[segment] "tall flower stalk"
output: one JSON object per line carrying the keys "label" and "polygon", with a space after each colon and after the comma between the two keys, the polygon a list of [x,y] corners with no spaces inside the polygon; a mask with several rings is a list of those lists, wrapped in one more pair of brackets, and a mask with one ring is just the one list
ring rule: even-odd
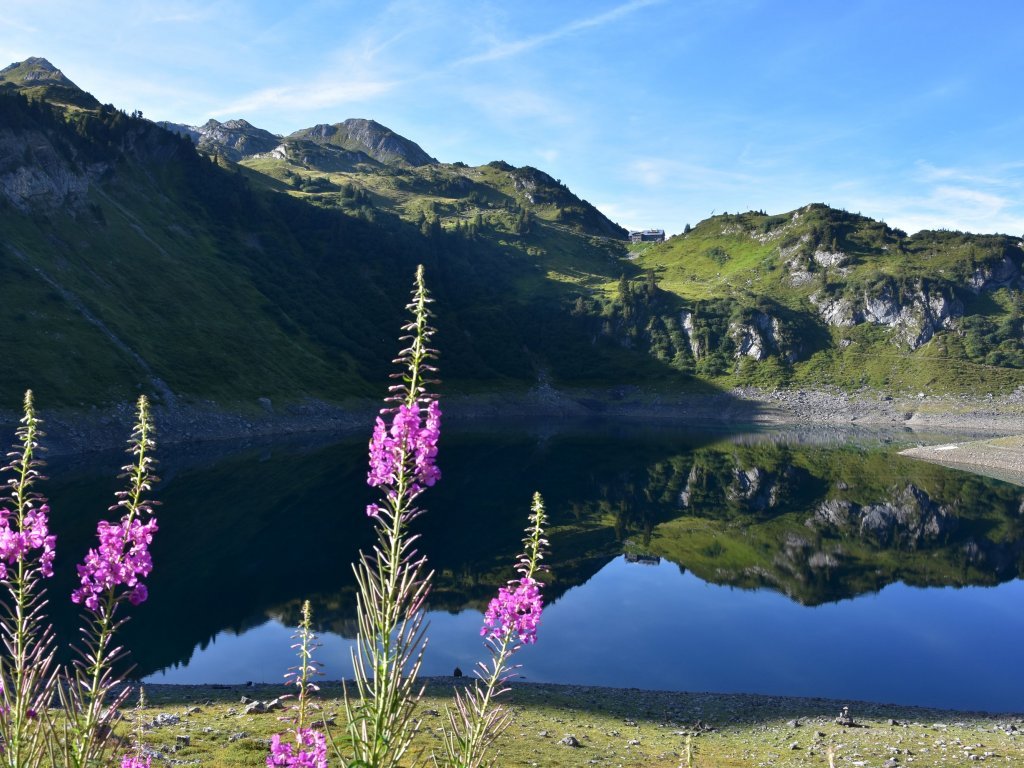
{"label": "tall flower stalk", "polygon": [[512,656],[525,644],[535,644],[543,603],[537,576],[544,568],[542,563],[548,543],[544,536],[546,517],[541,495],[535,492],[524,542],[524,550],[516,566],[519,576],[508,583],[489,604],[481,632],[491,656],[489,663],[480,662],[476,671],[477,681],[464,691],[455,690],[454,707],[447,708],[449,726],[445,731],[443,740],[444,754],[434,757],[435,764],[444,768],[476,768],[494,763],[488,756],[489,749],[510,723],[510,712],[493,701],[505,691],[518,666],[511,663]]}
{"label": "tall flower stalk", "polygon": [[53,575],[55,539],[48,531],[48,506],[45,499],[33,489],[37,481],[44,479],[39,470],[43,463],[36,455],[41,433],[30,389],[24,396],[24,415],[17,430],[17,443],[8,455],[10,461],[2,470],[8,474],[7,493],[0,509],[0,582],[6,589],[0,627],[6,652],[0,658],[0,736],[3,742],[0,758],[3,765],[18,767],[39,764],[47,750],[42,718],[52,697],[55,680],[53,672],[54,643],[51,631],[42,613],[46,603],[42,579]]}
{"label": "tall flower stalk", "polygon": [[418,536],[410,532],[410,522],[422,512],[414,504],[421,493],[441,477],[435,464],[441,412],[436,398],[430,391],[436,353],[431,347],[430,302],[421,265],[417,270],[411,302],[406,306],[413,319],[403,327],[402,350],[394,362],[400,368],[375,425],[369,448],[370,460],[368,483],[382,491],[380,501],[367,507],[378,541],[370,552],[363,551],[354,567],[358,586],[357,599],[358,635],[353,654],[354,680],[358,699],[346,698],[347,731],[344,743],[347,754],[337,751],[341,765],[364,768],[388,768],[399,765],[408,751],[416,729],[412,714],[423,689],[417,682],[426,643],[424,632],[424,603],[433,581],[425,560],[414,548]]}
{"label": "tall flower stalk", "polygon": [[122,512],[118,522],[99,521],[97,528],[99,545],[88,551],[82,564],[77,566],[80,584],[72,593],[72,601],[85,607],[84,645],[78,651],[79,657],[74,663],[74,672],[61,694],[67,718],[63,743],[65,765],[77,767],[91,765],[102,759],[112,718],[129,693],[127,686],[118,690],[121,680],[114,667],[125,658],[126,651],[113,643],[116,630],[126,621],[117,617],[118,606],[125,600],[136,606],[147,599],[148,591],[142,579],[150,574],[153,565],[149,547],[158,525],[152,511],[156,503],[146,498],[157,478],[153,475],[154,430],[146,396],[141,396],[137,404],[137,419],[127,451],[133,460],[123,468],[128,488],[116,493],[117,502],[109,508],[111,512]]}
{"label": "tall flower stalk", "polygon": [[320,645],[313,630],[310,604],[307,599],[302,605],[302,619],[294,638],[297,642],[292,645],[298,656],[299,663],[286,674],[287,683],[298,688],[297,701],[293,709],[295,713],[294,721],[293,742],[287,741],[279,734],[272,735],[270,752],[265,762],[268,768],[279,766],[290,768],[327,768],[327,740],[325,732],[313,730],[310,715],[315,706],[310,697],[320,688],[313,682],[313,678],[320,675],[320,663],[313,659],[314,652]]}

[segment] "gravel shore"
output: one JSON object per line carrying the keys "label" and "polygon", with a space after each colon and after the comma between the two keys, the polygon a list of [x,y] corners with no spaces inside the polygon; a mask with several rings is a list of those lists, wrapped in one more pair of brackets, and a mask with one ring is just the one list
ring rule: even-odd
{"label": "gravel shore", "polygon": [[[892,768],[903,766],[956,766],[979,762],[1020,766],[1024,760],[1024,722],[1019,714],[983,714],[890,704],[733,693],[665,692],[534,683],[514,683],[500,701],[510,712],[510,726],[494,747],[495,764],[508,768],[572,768],[598,765],[610,768],[679,768],[686,765],[726,768],[773,766],[777,768],[824,768],[832,757],[835,765]],[[288,727],[279,720],[282,710],[266,706],[286,691],[280,686],[249,685],[237,686],[146,686],[147,709],[125,711],[125,735],[141,725],[145,750],[157,765],[263,765],[272,735]],[[470,678],[425,678],[426,694],[415,712],[420,725],[414,748],[435,753],[454,687],[464,687]],[[343,720],[340,686],[326,682],[316,697],[336,734]],[[847,707],[847,718],[836,717]]]}
{"label": "gravel shore", "polygon": [[[774,425],[857,427],[1004,436],[1024,432],[1024,388],[1008,395],[984,396],[910,394],[888,395],[866,390],[850,393],[837,390],[764,390],[749,388],[698,394],[655,392],[632,386],[603,389],[560,390],[544,385],[525,392],[445,396],[443,403],[447,423],[463,423],[524,418],[571,420],[600,418],[716,425]],[[340,434],[369,428],[380,403],[364,400],[333,403],[315,400],[278,404],[262,397],[257,402],[227,405],[210,402],[181,403],[170,409],[158,404],[152,409],[162,444],[197,442],[312,433]],[[105,409],[47,410],[43,402],[38,407],[47,434],[46,443],[52,454],[80,453],[123,446],[132,426],[134,404],[124,403]],[[0,413],[10,432],[21,415],[9,411]]]}

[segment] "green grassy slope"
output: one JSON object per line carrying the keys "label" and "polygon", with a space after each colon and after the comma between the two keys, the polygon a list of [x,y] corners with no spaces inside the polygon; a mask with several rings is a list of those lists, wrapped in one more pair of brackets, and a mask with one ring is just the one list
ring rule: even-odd
{"label": "green grassy slope", "polygon": [[[310,396],[335,400],[376,395],[386,375],[415,264],[424,262],[435,297],[448,391],[530,386],[543,369],[558,379],[581,375],[602,378],[673,375],[639,352],[615,348],[592,350],[586,327],[567,315],[571,299],[562,273],[591,274],[600,267],[611,275],[620,245],[577,235],[572,228],[533,220],[521,223],[522,210],[495,208],[480,227],[457,227],[436,217],[408,221],[380,194],[346,189],[305,191],[274,177],[196,153],[189,142],[142,119],[110,108],[66,111],[7,92],[0,97],[0,125],[15,156],[5,159],[5,171],[28,167],[39,181],[30,198],[11,192],[0,205],[4,331],[9,363],[0,373],[0,395],[16,403],[23,387],[34,385],[42,402],[78,405],[121,400],[141,388],[164,400],[181,398],[253,403],[261,395],[292,402]],[[34,145],[32,158],[21,148]]]}
{"label": "green grassy slope", "polygon": [[[692,313],[694,332],[703,349],[695,356],[689,343],[681,352],[690,354],[689,368],[723,382],[780,385],[860,387],[944,391],[1011,390],[1024,382],[1024,346],[1021,342],[1021,264],[1024,254],[1018,238],[939,231],[907,235],[868,218],[820,205],[813,205],[776,217],[757,212],[713,217],[665,243],[632,246],[636,264],[677,309]],[[743,354],[732,327],[757,325],[759,315],[779,322],[769,339],[765,327],[757,329],[766,349],[762,360]],[[826,315],[829,306],[837,311],[831,323]],[[609,283],[605,294],[613,297],[616,289]]]}
{"label": "green grassy slope", "polygon": [[[96,106],[46,61],[8,67],[0,97],[0,210],[4,342],[10,364],[0,371],[0,394],[8,403],[33,382],[51,402],[72,405],[119,401],[142,387],[159,397],[254,403],[261,395],[291,402],[309,397],[337,400],[374,394],[386,371],[414,265],[424,263],[436,298],[445,378],[450,391],[522,389],[543,378],[564,386],[633,383],[659,388],[750,385],[991,392],[1024,385],[1024,344],[1021,340],[1021,244],[1016,238],[948,232],[906,234],[862,216],[816,204],[773,217],[761,212],[715,216],[664,243],[626,245],[625,231],[543,171],[497,161],[479,167],[437,163],[413,143],[378,125],[359,120],[295,133],[273,151],[230,161],[240,150],[217,152],[216,135],[204,136],[204,155],[189,140],[108,106]],[[80,95],[71,100],[38,90],[47,79]],[[365,128],[371,144],[351,138]]]}

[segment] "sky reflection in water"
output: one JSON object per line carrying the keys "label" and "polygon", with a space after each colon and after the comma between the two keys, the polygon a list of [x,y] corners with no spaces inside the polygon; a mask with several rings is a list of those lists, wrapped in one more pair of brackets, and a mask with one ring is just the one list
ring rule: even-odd
{"label": "sky reflection in water", "polygon": [[[878,593],[815,607],[802,606],[771,590],[750,591],[708,584],[665,560],[656,566],[631,563],[619,556],[583,585],[571,589],[545,611],[538,644],[524,649],[518,657],[526,680],[691,691],[743,692],[865,700],[979,710],[1024,712],[1024,691],[1017,659],[1020,636],[1024,636],[1024,582],[1018,580],[995,587],[917,588],[895,583]],[[197,650],[190,663],[149,676],[152,682],[236,682],[278,679],[294,661],[288,650],[292,630],[273,620],[239,635],[222,633],[204,650]],[[472,609],[458,613],[432,612],[424,675],[447,675],[457,666],[468,672],[483,649],[478,633],[483,615]],[[328,632],[318,655],[331,679],[350,675],[350,641]]]}

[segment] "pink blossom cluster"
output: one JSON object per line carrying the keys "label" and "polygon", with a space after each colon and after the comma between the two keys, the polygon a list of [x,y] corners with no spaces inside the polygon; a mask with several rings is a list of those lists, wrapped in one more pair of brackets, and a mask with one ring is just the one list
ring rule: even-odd
{"label": "pink blossom cluster", "polygon": [[[419,406],[400,405],[394,413],[390,428],[384,421],[385,412],[378,416],[370,443],[370,463],[367,481],[369,485],[393,491],[403,466],[412,473],[414,480],[409,489],[410,496],[415,496],[425,487],[433,486],[442,474],[435,464],[440,427],[441,410],[437,401],[431,401],[426,408],[425,419]],[[376,505],[371,505],[367,514],[376,514]]]}
{"label": "pink blossom cluster", "polygon": [[272,736],[270,754],[265,761],[268,768],[274,768],[278,766],[285,766],[289,768],[327,768],[326,739],[323,733],[309,729],[302,729],[297,732],[297,749],[293,749],[293,744],[286,742],[282,742],[280,735],[276,734]]}
{"label": "pink blossom cluster", "polygon": [[529,577],[523,576],[513,588],[501,587],[497,596],[490,601],[480,634],[498,641],[511,635],[517,635],[520,643],[529,644],[535,643],[538,624],[542,613],[543,603],[539,582]]}
{"label": "pink blossom cluster", "polygon": [[72,602],[83,603],[92,611],[100,611],[100,595],[121,585],[129,587],[128,598],[134,606],[146,601],[148,591],[138,578],[148,576],[152,569],[152,559],[148,548],[157,529],[156,519],[151,517],[145,524],[136,518],[130,519],[124,518],[116,524],[101,520],[97,527],[99,547],[88,551],[83,564],[77,567],[81,586],[72,593]]}
{"label": "pink blossom cluster", "polygon": [[131,756],[124,756],[121,763],[121,768],[151,768],[151,757]]}
{"label": "pink blossom cluster", "polygon": [[48,520],[49,506],[44,504],[37,508],[29,508],[23,518],[19,529],[11,525],[17,521],[12,519],[13,513],[6,509],[0,509],[0,579],[7,579],[7,566],[13,566],[22,561],[32,550],[41,549],[39,560],[40,573],[45,577],[52,576],[56,537],[48,534]]}

